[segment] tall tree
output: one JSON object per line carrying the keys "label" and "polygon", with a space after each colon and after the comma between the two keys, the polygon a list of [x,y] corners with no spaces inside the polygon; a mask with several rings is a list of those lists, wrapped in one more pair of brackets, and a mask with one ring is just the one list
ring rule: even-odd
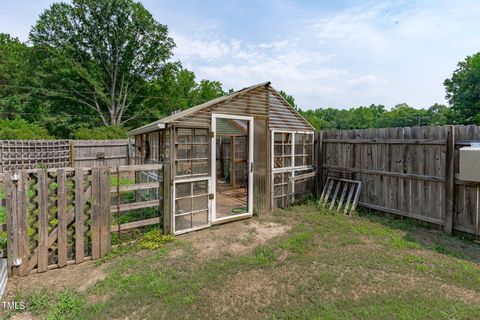
{"label": "tall tree", "polygon": [[74,0],[70,3],[55,3],[42,14],[30,33],[30,40],[38,50],[39,58],[43,66],[41,74],[43,87],[49,88],[48,95],[68,100],[76,107],[68,109],[69,113],[89,112],[97,116],[103,125],[114,125],[123,124],[139,116],[145,100],[145,83],[160,76],[172,54],[174,42],[168,35],[167,27],[157,22],[141,4],[132,0]]}
{"label": "tall tree", "polygon": [[452,77],[443,81],[446,89],[446,97],[456,115],[458,122],[467,124],[470,123],[480,124],[480,52],[471,56],[467,56],[465,60],[458,63],[458,67],[453,73]]}

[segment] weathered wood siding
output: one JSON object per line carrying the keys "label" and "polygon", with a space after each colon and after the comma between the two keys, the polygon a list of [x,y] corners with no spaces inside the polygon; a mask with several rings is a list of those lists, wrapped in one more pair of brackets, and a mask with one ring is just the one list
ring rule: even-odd
{"label": "weathered wood siding", "polygon": [[373,209],[410,217],[444,226],[447,231],[454,229],[475,234],[479,233],[479,206],[480,184],[458,180],[458,148],[467,145],[473,140],[480,141],[480,126],[466,126],[424,127],[377,129],[334,131],[323,131],[318,155],[322,170],[319,179],[320,183],[325,182],[327,174],[345,176],[364,182],[359,205]]}
{"label": "weathered wood siding", "polygon": [[173,124],[177,127],[206,128],[211,128],[211,119],[212,113],[245,116],[254,116],[254,210],[258,212],[262,212],[269,209],[269,193],[267,192],[269,183],[269,155],[270,143],[268,131],[269,95],[269,90],[265,87],[260,87],[247,93],[238,96],[230,100],[222,102],[178,120]]}

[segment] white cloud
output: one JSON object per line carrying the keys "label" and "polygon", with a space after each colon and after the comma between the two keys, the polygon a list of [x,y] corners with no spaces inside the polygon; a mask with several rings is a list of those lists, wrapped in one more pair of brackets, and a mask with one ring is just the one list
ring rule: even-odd
{"label": "white cloud", "polygon": [[196,72],[198,77],[219,80],[228,88],[232,87],[236,89],[270,79],[274,86],[293,95],[300,105],[309,107],[330,106],[343,107],[380,103],[391,106],[404,101],[418,107],[425,107],[437,102],[444,102],[443,80],[450,75],[458,61],[478,50],[478,37],[475,32],[480,29],[480,3],[474,1],[452,2],[422,2],[406,5],[403,1],[395,2],[373,2],[356,6],[334,14],[314,16],[299,22],[288,33],[278,34],[274,40],[258,42],[228,38],[217,30],[187,33],[175,33],[173,37],[177,44],[176,57]]}

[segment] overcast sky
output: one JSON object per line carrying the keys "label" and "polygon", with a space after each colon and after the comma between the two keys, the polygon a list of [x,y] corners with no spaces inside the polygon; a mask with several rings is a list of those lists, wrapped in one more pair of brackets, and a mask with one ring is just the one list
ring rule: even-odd
{"label": "overcast sky", "polygon": [[[141,0],[157,20],[169,26],[170,33],[177,45],[174,58],[196,73],[197,77],[221,81],[225,89],[232,88],[237,89],[268,80],[278,89],[293,95],[299,105],[305,109],[327,106],[345,108],[376,103],[389,107],[404,102],[416,107],[428,107],[436,102],[445,103],[443,81],[455,70],[457,62],[480,50],[480,0],[452,1],[293,1],[271,0],[250,1],[246,0],[220,1],[178,1]],[[0,12],[0,32],[5,32],[27,41],[29,31],[40,13],[54,1],[46,0],[2,1]]]}

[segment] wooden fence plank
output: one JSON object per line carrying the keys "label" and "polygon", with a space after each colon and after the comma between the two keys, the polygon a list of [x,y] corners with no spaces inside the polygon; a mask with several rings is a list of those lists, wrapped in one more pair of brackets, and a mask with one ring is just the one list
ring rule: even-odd
{"label": "wooden fence plank", "polygon": [[16,204],[17,202],[16,195],[17,197],[16,187],[17,187],[15,182],[12,178],[12,174],[5,174],[5,191],[6,201],[7,229],[8,233],[7,244],[7,253],[8,261],[7,265],[9,274],[11,274],[13,270],[13,262],[15,258],[17,258],[18,253],[17,222]]}
{"label": "wooden fence plank", "polygon": [[102,167],[100,170],[99,180],[100,194],[99,219],[100,217],[100,257],[104,257],[110,250],[110,230],[111,226],[110,219],[110,172],[108,167]]}
{"label": "wooden fence plank", "polygon": [[92,203],[91,226],[91,238],[92,256],[92,260],[100,258],[100,223],[101,203],[100,176],[100,168],[93,168],[91,177],[92,195]]}
{"label": "wooden fence plank", "polygon": [[85,254],[84,241],[84,218],[85,220],[84,211],[84,181],[83,170],[79,169],[75,169],[75,205],[74,209],[75,221],[75,259],[76,263],[80,263],[84,261]]}
{"label": "wooden fence plank", "polygon": [[447,182],[445,186],[445,211],[444,232],[451,234],[453,227],[453,215],[455,196],[454,192],[455,176],[454,168],[455,158],[454,156],[455,152],[455,129],[451,126],[446,127],[447,142],[445,146],[446,151],[446,171],[445,175],[447,179]]}
{"label": "wooden fence plank", "polygon": [[20,175],[20,179],[18,183],[18,194],[17,198],[18,204],[18,243],[19,257],[22,262],[18,268],[17,273],[20,276],[24,276],[28,274],[29,251],[28,218],[28,174],[23,170]]}
{"label": "wooden fence plank", "polygon": [[40,169],[42,170],[38,170],[38,203],[39,207],[38,222],[38,260],[37,264],[38,272],[43,272],[47,271],[48,267],[48,194],[47,173],[45,169]]}
{"label": "wooden fence plank", "polygon": [[67,200],[67,186],[66,171],[63,169],[58,169],[57,180],[58,187],[57,187],[58,221],[57,235],[58,251],[58,261],[57,263],[60,268],[65,266],[67,261]]}

